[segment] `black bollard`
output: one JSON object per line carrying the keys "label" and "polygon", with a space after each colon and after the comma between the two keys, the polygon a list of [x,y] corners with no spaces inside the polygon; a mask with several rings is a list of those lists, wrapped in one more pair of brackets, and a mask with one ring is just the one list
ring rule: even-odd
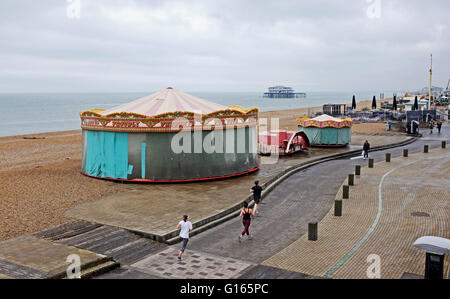
{"label": "black bollard", "polygon": [[308,224],[308,240],[313,241],[317,241],[318,237],[318,224],[317,222],[313,222]]}
{"label": "black bollard", "polygon": [[350,186],[354,186],[354,174],[349,174],[348,177],[348,185]]}
{"label": "black bollard", "polygon": [[349,187],[348,185],[344,185],[343,188],[343,199],[349,199]]}
{"label": "black bollard", "polygon": [[441,146],[444,150],[446,147],[446,141],[442,141]]}
{"label": "black bollard", "polygon": [[429,151],[429,146],[428,145],[424,145],[424,153],[428,153]]}
{"label": "black bollard", "polygon": [[391,154],[390,153],[386,153],[386,162],[389,162],[387,163],[391,162]]}
{"label": "black bollard", "polygon": [[403,157],[408,157],[408,149],[404,149],[403,152]]}
{"label": "black bollard", "polygon": [[336,216],[340,216],[338,217],[342,216],[342,200],[335,200],[335,204],[334,215]]}
{"label": "black bollard", "polygon": [[355,168],[355,175],[360,176],[361,172],[361,166],[360,165],[356,165]]}
{"label": "black bollard", "polygon": [[370,168],[374,168],[374,159],[372,158],[370,160],[369,158],[368,164],[369,169]]}

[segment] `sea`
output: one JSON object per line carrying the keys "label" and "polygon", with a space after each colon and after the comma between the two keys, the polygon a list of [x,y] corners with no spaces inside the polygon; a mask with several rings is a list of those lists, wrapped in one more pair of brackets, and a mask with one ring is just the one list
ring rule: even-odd
{"label": "sea", "polygon": [[[132,93],[0,93],[0,136],[10,136],[59,131],[75,130],[80,128],[80,120],[78,112],[96,108],[106,109],[130,102],[153,92],[134,92]],[[226,106],[237,105],[247,108],[257,107],[262,111],[269,111],[311,107],[320,106],[324,104],[350,104],[354,94],[358,101],[369,100],[376,96],[378,100],[383,93],[387,99],[392,96],[393,91],[368,91],[366,92],[308,92],[306,98],[281,99],[271,99],[263,97],[263,92],[188,92],[188,93]]]}

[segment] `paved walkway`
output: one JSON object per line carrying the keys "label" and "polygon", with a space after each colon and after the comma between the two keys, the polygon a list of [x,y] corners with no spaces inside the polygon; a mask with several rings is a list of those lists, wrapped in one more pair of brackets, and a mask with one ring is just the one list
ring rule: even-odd
{"label": "paved walkway", "polygon": [[[323,156],[361,148],[361,144],[369,137],[362,135],[355,135],[351,146],[344,148],[329,149],[323,148],[318,148],[291,156],[280,158],[276,164],[262,164],[259,172],[250,175],[224,180],[198,183],[180,184],[152,184],[148,185],[130,184],[124,184],[123,188],[129,190],[92,202],[84,204],[70,210],[66,213],[69,217],[128,229],[134,231],[142,232],[158,236],[163,236],[173,231],[183,214],[188,214],[193,222],[215,215],[240,203],[249,195],[249,189],[257,179],[263,184],[282,171],[295,165]],[[370,136],[372,145],[375,146],[401,142],[409,138],[404,135],[391,135],[389,136]]]}
{"label": "paved walkway", "polygon": [[[437,149],[428,154],[414,154],[407,158],[398,158],[389,163],[381,162],[375,165],[374,169],[364,169],[361,178],[356,180],[356,186],[351,188],[350,199],[343,201],[343,217],[334,217],[334,211],[330,211],[319,223],[319,240],[315,242],[308,241],[306,235],[263,263],[265,265],[322,277],[341,278],[367,278],[366,272],[368,268],[367,258],[373,253],[381,257],[381,278],[400,278],[406,273],[422,275],[424,271],[425,253],[413,247],[413,242],[418,238],[425,235],[431,235],[450,238],[450,198],[447,190],[450,185],[450,153],[448,149],[441,150]],[[342,200],[342,195],[340,191],[336,197]]]}

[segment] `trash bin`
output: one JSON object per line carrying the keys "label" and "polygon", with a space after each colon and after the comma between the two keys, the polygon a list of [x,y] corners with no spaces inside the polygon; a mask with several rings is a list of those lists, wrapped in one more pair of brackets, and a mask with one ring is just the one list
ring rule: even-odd
{"label": "trash bin", "polygon": [[406,126],[407,134],[418,134],[419,130],[419,123],[416,121],[409,121]]}
{"label": "trash bin", "polygon": [[418,248],[426,251],[425,272],[424,279],[435,279],[439,280],[443,279],[444,269],[444,257],[446,254],[450,254],[450,239],[443,238],[434,236],[425,236],[419,238],[414,242],[414,246]]}

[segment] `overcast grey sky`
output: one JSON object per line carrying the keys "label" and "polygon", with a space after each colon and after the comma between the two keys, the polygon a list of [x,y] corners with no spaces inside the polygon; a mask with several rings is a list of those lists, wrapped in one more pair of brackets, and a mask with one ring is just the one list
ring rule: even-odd
{"label": "overcast grey sky", "polygon": [[[169,86],[188,91],[262,91],[272,84],[288,84],[301,91],[349,91],[418,89],[427,85],[430,52],[434,58],[434,85],[444,86],[450,76],[450,1],[446,0],[305,0],[301,1],[229,0],[181,1],[121,0],[0,0],[0,92],[118,92],[159,90]],[[80,15],[76,9],[77,1],[81,2]]]}

